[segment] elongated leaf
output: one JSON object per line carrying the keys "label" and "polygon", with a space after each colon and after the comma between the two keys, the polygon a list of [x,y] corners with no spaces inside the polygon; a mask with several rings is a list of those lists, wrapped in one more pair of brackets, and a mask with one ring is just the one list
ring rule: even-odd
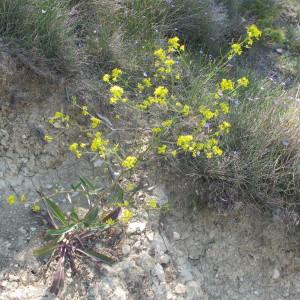
{"label": "elongated leaf", "polygon": [[110,265],[114,263],[115,261],[111,258],[105,255],[99,253],[95,251],[89,250],[85,250],[77,249],[80,253],[88,257],[94,261],[96,262],[100,262],[105,263]]}
{"label": "elongated leaf", "polygon": [[93,191],[95,188],[95,187],[86,177],[82,176],[80,176],[80,180],[83,186],[87,188],[91,188]]}
{"label": "elongated leaf", "polygon": [[64,214],[58,205],[48,198],[44,198],[45,200],[46,205],[50,214],[56,219],[63,224],[66,224],[66,218]]}
{"label": "elongated leaf", "polygon": [[110,201],[115,202],[123,202],[124,198],[124,191],[119,184],[118,184],[114,185],[114,186],[110,196]]}
{"label": "elongated leaf", "polygon": [[77,183],[79,184],[74,185],[76,184],[71,184],[71,188],[75,191],[77,191],[77,190],[81,185],[81,183]]}
{"label": "elongated leaf", "polygon": [[99,210],[98,206],[96,206],[92,208],[86,215],[83,220],[83,223],[87,226],[88,226],[96,222],[97,220],[98,215],[99,211]]}
{"label": "elongated leaf", "polygon": [[66,233],[69,232],[75,228],[76,224],[72,224],[70,225],[69,225],[63,228],[59,229],[51,229],[47,230],[47,234],[50,235],[61,235]]}
{"label": "elongated leaf", "polygon": [[94,230],[104,230],[110,227],[108,224],[104,224],[98,223],[100,224],[93,224],[93,225],[89,227],[89,229]]}
{"label": "elongated leaf", "polygon": [[63,255],[59,260],[58,264],[57,269],[53,277],[52,285],[51,285],[50,289],[50,293],[52,293],[56,295],[60,294],[59,293],[62,289],[64,285],[64,279],[65,275],[64,264],[65,258]]}
{"label": "elongated leaf", "polygon": [[75,208],[73,207],[71,211],[71,215],[70,216],[72,221],[74,222],[78,222],[79,221],[79,217],[77,213]]}
{"label": "elongated leaf", "polygon": [[57,245],[56,243],[53,243],[49,244],[43,247],[36,249],[33,250],[33,255],[36,256],[46,256],[50,254],[56,249]]}

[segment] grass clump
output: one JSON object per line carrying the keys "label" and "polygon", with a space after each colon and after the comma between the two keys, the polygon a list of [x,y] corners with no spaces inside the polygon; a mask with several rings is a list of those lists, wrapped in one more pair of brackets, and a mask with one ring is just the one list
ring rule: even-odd
{"label": "grass clump", "polygon": [[67,1],[49,0],[36,1],[34,0],[3,0],[0,4],[0,35],[8,42],[13,42],[16,46],[30,51],[48,59],[55,59],[63,62],[72,60],[74,53],[73,42],[73,31],[68,14]]}

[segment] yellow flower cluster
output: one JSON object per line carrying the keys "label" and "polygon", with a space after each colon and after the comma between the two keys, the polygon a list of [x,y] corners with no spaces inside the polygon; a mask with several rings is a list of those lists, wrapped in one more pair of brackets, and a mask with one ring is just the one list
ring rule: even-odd
{"label": "yellow flower cluster", "polygon": [[110,104],[115,104],[123,99],[122,98],[122,97],[124,93],[124,89],[122,87],[115,85],[110,88],[110,93],[111,91],[112,97],[110,99]]}
{"label": "yellow flower cluster", "polygon": [[189,151],[193,150],[192,143],[193,139],[194,139],[192,135],[182,135],[178,137],[177,141],[177,145],[180,147],[185,151]]}
{"label": "yellow flower cluster", "polygon": [[134,216],[133,212],[129,211],[131,210],[126,209],[124,211],[123,209],[121,216],[119,218],[120,221],[124,223],[128,223],[133,217]]}
{"label": "yellow flower cluster", "polygon": [[106,151],[106,146],[107,146],[109,141],[103,138],[101,132],[96,132],[96,133],[93,140],[92,141],[90,147],[91,151],[96,152],[98,152],[101,157],[105,157]]}
{"label": "yellow flower cluster", "polygon": [[94,129],[98,127],[101,123],[101,120],[95,117],[91,117],[90,122],[91,120],[91,127]]}
{"label": "yellow flower cluster", "polygon": [[249,48],[253,45],[254,41],[254,39],[259,40],[262,34],[262,31],[255,25],[253,24],[247,27],[247,36],[242,42],[238,43],[234,43],[231,45],[231,49],[228,54],[228,58],[229,60],[233,58],[236,55],[241,55],[243,51],[242,48],[242,47]]}
{"label": "yellow flower cluster", "polygon": [[11,205],[15,204],[16,200],[16,196],[12,194],[13,195],[9,195],[7,198],[7,202],[10,206]]}
{"label": "yellow flower cluster", "polygon": [[126,159],[122,161],[121,166],[127,169],[132,169],[136,166],[138,159],[137,161],[137,157],[133,156],[128,156],[125,158]]}
{"label": "yellow flower cluster", "polygon": [[53,137],[47,134],[44,136],[44,141],[48,143],[51,143],[53,141]]}
{"label": "yellow flower cluster", "polygon": [[69,151],[71,151],[77,158],[81,158],[82,154],[82,152],[80,150],[84,149],[86,146],[87,145],[83,143],[77,144],[79,143],[73,143],[69,145]]}
{"label": "yellow flower cluster", "polygon": [[209,120],[215,117],[216,115],[217,117],[217,113],[210,110],[210,109],[203,105],[202,104],[199,108],[199,113],[202,115],[205,120]]}
{"label": "yellow flower cluster", "polygon": [[109,83],[112,79],[113,82],[117,82],[119,78],[122,74],[122,71],[120,69],[116,68],[114,69],[113,69],[111,74],[105,74],[102,78],[102,79],[105,83]]}
{"label": "yellow flower cluster", "polygon": [[220,86],[222,91],[228,91],[226,90],[230,91],[234,89],[234,82],[233,84],[232,80],[224,79],[222,79]]}
{"label": "yellow flower cluster", "polygon": [[64,123],[68,123],[70,119],[70,116],[67,115],[61,112],[55,112],[54,116],[48,120],[49,123],[53,125],[54,123],[59,121]]}
{"label": "yellow flower cluster", "polygon": [[225,121],[218,125],[220,131],[224,131],[224,132],[228,133],[231,126],[231,124],[229,122]]}
{"label": "yellow flower cluster", "polygon": [[157,149],[157,153],[161,155],[165,154],[166,153],[168,148],[167,145],[161,145],[163,146],[159,146]]}
{"label": "yellow flower cluster", "polygon": [[247,77],[243,77],[239,79],[238,78],[237,82],[239,86],[247,87],[249,84],[249,79]]}
{"label": "yellow flower cluster", "polygon": [[240,44],[236,43],[235,43],[231,45],[231,49],[233,54],[241,55],[242,53],[242,46]]}
{"label": "yellow flower cluster", "polygon": [[177,51],[183,51],[181,52],[185,51],[185,46],[180,44],[179,42],[179,38],[175,36],[175,37],[169,39],[168,42],[168,51],[171,53]]}

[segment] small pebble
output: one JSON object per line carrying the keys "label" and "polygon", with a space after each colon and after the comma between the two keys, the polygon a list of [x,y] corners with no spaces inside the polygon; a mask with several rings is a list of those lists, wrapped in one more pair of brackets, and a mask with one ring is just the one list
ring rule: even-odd
{"label": "small pebble", "polygon": [[180,240],[180,234],[177,232],[173,232],[173,237],[175,241]]}
{"label": "small pebble", "polygon": [[125,244],[125,245],[122,246],[122,251],[123,255],[127,256],[128,255],[129,255],[131,249],[130,246]]}
{"label": "small pebble", "polygon": [[184,294],[186,291],[186,287],[182,284],[177,284],[174,290],[176,294]]}

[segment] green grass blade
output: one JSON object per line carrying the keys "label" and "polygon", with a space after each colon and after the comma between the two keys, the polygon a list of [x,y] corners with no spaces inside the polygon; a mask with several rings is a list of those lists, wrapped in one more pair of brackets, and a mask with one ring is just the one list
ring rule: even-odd
{"label": "green grass blade", "polygon": [[98,206],[93,207],[89,212],[88,212],[83,220],[83,222],[86,226],[90,226],[92,224],[96,222],[98,216],[99,210]]}
{"label": "green grass blade", "polygon": [[44,198],[45,200],[46,205],[48,208],[49,214],[50,212],[52,216],[63,224],[67,224],[66,219],[66,217],[63,212],[58,205],[48,198]]}
{"label": "green grass blade", "polygon": [[54,244],[49,244],[43,247],[36,249],[33,250],[33,255],[36,256],[46,256],[50,254],[56,249],[57,245],[56,243]]}

